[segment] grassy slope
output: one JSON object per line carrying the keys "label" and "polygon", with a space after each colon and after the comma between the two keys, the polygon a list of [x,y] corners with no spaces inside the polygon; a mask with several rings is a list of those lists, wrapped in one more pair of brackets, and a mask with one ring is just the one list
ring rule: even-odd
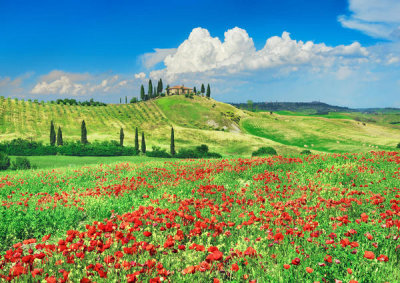
{"label": "grassy slope", "polygon": [[[268,111],[254,113],[238,109],[230,105],[201,97],[190,99],[180,96],[172,96],[134,104],[111,105],[99,107],[65,106],[46,103],[40,104],[10,99],[0,99],[0,140],[8,140],[19,137],[29,138],[48,142],[49,123],[53,119],[57,127],[62,126],[64,140],[80,140],[80,120],[86,120],[89,141],[98,140],[118,140],[121,126],[125,131],[125,144],[133,146],[135,126],[146,133],[146,142],[150,150],[152,145],[161,145],[165,148],[169,148],[170,127],[174,126],[177,149],[187,146],[194,146],[204,143],[209,145],[211,150],[218,151],[225,155],[249,154],[259,146],[273,146],[282,154],[299,151],[306,145],[315,150],[336,152],[341,151],[366,151],[371,149],[370,145],[377,146],[381,149],[392,149],[400,140],[400,125],[390,124],[400,119],[396,113],[386,114],[335,113],[319,116],[306,113],[281,112],[270,115]],[[354,119],[367,122],[366,127]],[[239,125],[235,118],[241,118]]]}
{"label": "grassy slope", "polygon": [[246,118],[241,121],[242,128],[247,132],[254,135],[271,139],[277,142],[288,145],[303,147],[306,145],[310,148],[322,151],[339,152],[348,151],[352,152],[357,151],[364,151],[371,150],[372,146],[376,148],[389,150],[394,148],[400,140],[400,131],[394,127],[387,125],[379,125],[372,123],[366,123],[365,127],[362,123],[354,120],[344,119],[336,119],[302,115],[300,116],[271,114],[265,113],[256,113],[251,117]]}

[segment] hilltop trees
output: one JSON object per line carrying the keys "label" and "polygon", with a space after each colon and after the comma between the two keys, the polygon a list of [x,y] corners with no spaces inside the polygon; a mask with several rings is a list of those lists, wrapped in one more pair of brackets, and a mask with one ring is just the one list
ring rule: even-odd
{"label": "hilltop trees", "polygon": [[142,85],[141,84],[140,98],[143,102],[144,101],[146,97],[145,92],[144,86]]}
{"label": "hilltop trees", "polygon": [[151,79],[150,78],[148,85],[148,98],[152,98],[153,96],[153,87]]}
{"label": "hilltop trees", "polygon": [[81,143],[84,144],[88,144],[87,135],[86,125],[84,120],[83,119],[81,126]]}
{"label": "hilltop trees", "polygon": [[194,94],[197,94],[197,90],[195,86],[194,86],[193,90]]}
{"label": "hilltop trees", "polygon": [[203,96],[205,92],[205,88],[203,83],[201,86],[201,92]]}
{"label": "hilltop trees", "polygon": [[208,83],[207,88],[206,97],[209,98],[210,98],[211,93],[210,86]]}
{"label": "hilltop trees", "polygon": [[163,85],[162,80],[161,78],[158,82],[157,89],[157,96],[161,94],[163,90]]}
{"label": "hilltop trees", "polygon": [[144,155],[146,152],[146,146],[144,132],[142,132],[142,140],[141,147],[141,151]]}
{"label": "hilltop trees", "polygon": [[120,130],[120,145],[122,148],[124,141],[124,131],[122,127]]}
{"label": "hilltop trees", "polygon": [[139,144],[138,133],[138,129],[136,126],[135,133],[135,148],[136,152],[139,152]]}
{"label": "hilltop trees", "polygon": [[51,121],[50,130],[50,145],[53,146],[55,145],[56,141],[56,135],[53,121]]}
{"label": "hilltop trees", "polygon": [[176,152],[175,151],[175,147],[174,134],[174,130],[172,126],[171,131],[171,137],[170,152],[172,156],[174,156]]}

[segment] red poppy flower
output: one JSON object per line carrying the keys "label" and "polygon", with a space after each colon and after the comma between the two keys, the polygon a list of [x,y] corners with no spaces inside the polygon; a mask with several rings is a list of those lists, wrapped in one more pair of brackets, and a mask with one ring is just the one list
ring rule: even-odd
{"label": "red poppy flower", "polygon": [[364,256],[364,258],[370,259],[374,259],[375,258],[375,254],[371,251],[365,251]]}

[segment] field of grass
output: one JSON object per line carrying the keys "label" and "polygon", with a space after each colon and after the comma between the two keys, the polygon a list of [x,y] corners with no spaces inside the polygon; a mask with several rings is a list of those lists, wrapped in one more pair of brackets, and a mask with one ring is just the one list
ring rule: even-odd
{"label": "field of grass", "polygon": [[274,146],[280,155],[299,152],[306,146],[314,151],[337,152],[365,152],[373,148],[392,150],[400,141],[400,115],[396,112],[366,114],[362,113],[344,113],[332,112],[326,115],[317,115],[306,112],[279,111],[271,115],[267,112],[249,112],[215,100],[197,96],[192,99],[176,95],[134,104],[111,104],[107,106],[97,107],[59,105],[47,103],[36,103],[12,99],[0,99],[0,140],[9,140],[19,137],[48,142],[50,120],[54,120],[56,127],[62,126],[64,141],[80,140],[80,126],[82,119],[86,121],[89,141],[100,140],[118,140],[120,127],[125,129],[125,144],[132,146],[134,142],[134,130],[136,126],[146,134],[146,143],[149,151],[155,145],[169,150],[171,125],[175,130],[175,140],[177,149],[205,144],[209,146],[211,151],[218,152],[225,156],[249,156],[251,152],[262,146]]}
{"label": "field of grass", "polygon": [[348,152],[367,151],[372,149],[389,150],[394,149],[397,144],[400,140],[400,131],[396,128],[385,125],[377,125],[374,123],[365,123],[353,120],[305,116],[270,114],[265,112],[263,113],[256,113],[251,117],[246,118],[241,121],[241,126],[244,131],[253,135],[266,138],[282,144],[329,152]]}
{"label": "field of grass", "polygon": [[2,281],[31,282],[35,281],[90,282],[279,282],[352,282],[398,282],[400,258],[398,244],[400,221],[399,192],[400,175],[399,171],[400,157],[397,152],[376,152],[364,154],[332,154],[244,159],[197,160],[138,163],[116,163],[85,167],[23,171],[0,174],[0,198],[2,205],[0,227],[0,277]]}
{"label": "field of grass", "polygon": [[[151,157],[143,156],[115,156],[107,157],[95,156],[97,157],[89,156],[65,156],[57,155],[55,156],[31,156],[27,157],[35,169],[41,169],[57,168],[70,167],[78,167],[91,165],[102,164],[107,164],[117,162],[128,162],[134,164],[138,163],[157,162],[164,162],[170,159],[163,159]],[[16,156],[9,156],[12,163],[16,158]],[[11,170],[7,171],[11,173]]]}

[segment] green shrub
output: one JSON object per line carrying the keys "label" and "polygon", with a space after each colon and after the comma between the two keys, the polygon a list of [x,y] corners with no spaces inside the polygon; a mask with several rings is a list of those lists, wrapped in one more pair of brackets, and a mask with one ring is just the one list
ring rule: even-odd
{"label": "green shrub", "polygon": [[259,148],[256,152],[255,150],[252,154],[252,156],[256,156],[273,155],[277,155],[277,153],[275,149],[271,147],[263,147]]}
{"label": "green shrub", "polygon": [[306,149],[302,151],[301,150],[300,154],[305,155],[310,155],[311,153],[311,151],[307,149]]}
{"label": "green shrub", "polygon": [[182,149],[174,156],[177,158],[221,158],[222,156],[218,153],[213,152],[209,152],[209,149],[207,145],[203,144],[199,146],[198,146],[193,149]]}
{"label": "green shrub", "polygon": [[153,150],[149,152],[149,151],[146,152],[146,156],[151,157],[167,158],[171,158],[171,155],[165,151],[167,150],[165,149],[161,149],[161,148],[157,146],[153,146],[152,149]]}
{"label": "green shrub", "polygon": [[198,152],[202,154],[207,154],[209,150],[208,146],[204,144],[201,145],[196,147],[195,150]]}
{"label": "green shrub", "polygon": [[25,157],[17,157],[15,161],[12,162],[12,170],[22,170],[29,169],[31,168],[31,164],[29,160]]}
{"label": "green shrub", "polygon": [[10,166],[10,159],[7,154],[3,153],[4,152],[0,152],[0,170],[7,170]]}
{"label": "green shrub", "polygon": [[400,143],[398,143],[397,146],[397,148],[400,148]]}

